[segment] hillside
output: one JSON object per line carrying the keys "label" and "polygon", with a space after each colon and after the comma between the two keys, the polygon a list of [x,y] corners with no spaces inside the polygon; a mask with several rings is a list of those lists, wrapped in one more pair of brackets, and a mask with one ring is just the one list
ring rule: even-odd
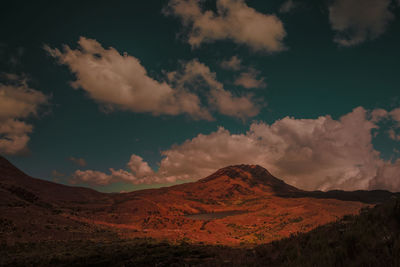
{"label": "hillside", "polygon": [[342,219],[317,228],[307,233],[292,235],[288,238],[253,247],[237,247],[192,244],[184,242],[175,244],[147,239],[110,240],[106,242],[80,241],[65,241],[16,244],[11,246],[2,245],[0,252],[0,266],[11,266],[46,265],[60,266],[171,266],[316,266],[400,266],[400,201],[397,197],[373,208],[365,208],[358,216],[347,216]]}
{"label": "hillside", "polygon": [[[361,208],[369,206],[357,197],[359,193],[346,192],[350,201],[337,200],[331,193],[318,193],[303,191],[287,184],[270,174],[266,169],[256,165],[238,165],[225,167],[205,178],[195,182],[157,189],[151,189],[119,194],[108,194],[81,187],[72,187],[32,178],[20,171],[4,158],[0,158],[0,222],[0,238],[8,243],[27,241],[74,240],[115,237],[122,238],[145,238],[166,239],[173,243],[183,240],[194,243],[237,245],[250,244],[263,244],[286,237],[298,232],[307,232],[321,225],[334,221],[347,214],[357,214]],[[385,198],[390,198],[391,192],[384,192]],[[363,194],[368,196],[368,191]]]}

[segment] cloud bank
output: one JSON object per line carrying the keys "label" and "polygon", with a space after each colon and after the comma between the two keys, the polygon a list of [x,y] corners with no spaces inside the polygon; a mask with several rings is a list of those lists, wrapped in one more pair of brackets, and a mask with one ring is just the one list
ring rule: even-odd
{"label": "cloud bank", "polygon": [[48,103],[48,97],[42,93],[29,87],[25,78],[12,74],[4,74],[5,82],[0,83],[0,153],[8,155],[14,155],[27,152],[27,145],[30,139],[29,135],[33,130],[33,126],[26,121],[29,117],[33,117],[37,116],[40,107]]}
{"label": "cloud bank", "polygon": [[[150,113],[154,115],[171,115],[186,114],[195,119],[213,120],[211,113],[215,109],[222,114],[243,119],[257,115],[259,111],[259,107],[249,94],[242,96],[235,96],[229,91],[225,90],[222,84],[216,80],[216,75],[205,65],[197,60],[184,63],[181,70],[168,72],[164,81],[158,81],[150,77],[138,59],[125,53],[121,55],[117,50],[111,47],[107,49],[103,48],[101,44],[95,40],[81,37],[78,42],[78,49],[72,49],[66,44],[61,52],[58,48],[53,49],[46,45],[44,49],[61,64],[67,65],[72,73],[76,75],[76,80],[71,83],[72,87],[82,89],[88,93],[89,97],[101,104],[103,108],[109,111],[117,109],[143,113]],[[198,88],[199,78],[208,88]],[[202,103],[201,96],[207,98],[207,103]]]}
{"label": "cloud bank", "polygon": [[190,0],[171,0],[166,8],[164,13],[168,15],[173,15],[181,19],[183,24],[188,30],[188,43],[194,48],[198,47],[203,43],[208,43],[220,40],[228,39],[238,44],[246,45],[254,50],[259,51],[276,52],[284,50],[283,40],[286,34],[283,24],[276,15],[263,14],[248,6],[244,0],[216,0],[216,12],[209,10],[203,10],[201,5],[202,1]]}
{"label": "cloud bank", "polygon": [[[234,164],[258,164],[267,168],[272,173],[286,182],[303,189],[316,190],[342,189],[346,190],[367,189],[386,189],[394,191],[400,191],[400,159],[393,163],[381,159],[379,152],[375,150],[372,144],[372,129],[380,129],[374,121],[374,112],[369,112],[360,106],[336,121],[328,115],[319,117],[315,119],[296,119],[292,117],[286,117],[270,125],[263,122],[253,122],[246,133],[240,134],[233,134],[221,127],[216,131],[207,135],[201,134],[178,145],[174,145],[168,150],[162,152],[162,159],[157,172],[153,172],[140,156],[132,155],[136,162],[132,165],[140,168],[133,168],[129,166],[130,172],[110,169],[110,174],[99,173],[94,171],[77,171],[74,175],[75,182],[94,182],[107,184],[115,180],[136,183],[173,182],[179,180],[195,180],[205,177],[219,168]],[[394,115],[379,118],[398,119]],[[398,114],[394,112],[385,112],[389,114]]]}

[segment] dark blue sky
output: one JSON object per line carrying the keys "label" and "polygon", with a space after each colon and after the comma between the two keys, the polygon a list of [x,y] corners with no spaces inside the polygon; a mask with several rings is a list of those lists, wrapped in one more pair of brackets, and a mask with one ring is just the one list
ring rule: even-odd
{"label": "dark blue sky", "polygon": [[[286,50],[278,52],[255,51],[245,44],[240,44],[228,38],[202,44],[197,48],[192,48],[187,42],[187,30],[179,18],[161,13],[170,1],[76,1],[19,1],[2,5],[0,19],[2,27],[0,72],[27,76],[29,87],[50,96],[49,103],[38,115],[25,119],[34,126],[28,145],[29,153],[5,156],[30,175],[50,180],[54,179],[53,170],[66,175],[58,179],[65,184],[76,169],[104,171],[111,167],[124,170],[131,154],[140,155],[156,171],[162,157],[160,152],[171,148],[173,144],[181,144],[201,133],[206,135],[216,131],[220,125],[234,134],[245,133],[253,121],[271,124],[287,116],[299,119],[314,119],[330,114],[335,121],[360,105],[367,110],[382,108],[389,111],[400,106],[399,90],[400,78],[400,31],[399,10],[393,1],[388,8],[393,15],[379,36],[365,40],[356,45],[342,46],[334,41],[336,31],[332,29],[329,13],[329,1],[296,1],[297,5],[287,13],[280,13],[279,9],[285,1],[245,1],[247,5],[264,14],[275,14],[281,21],[287,34],[283,41]],[[64,43],[76,50],[80,36],[96,40],[105,48],[113,47],[120,53],[126,52],[140,61],[150,77],[161,80],[165,71],[169,72],[180,68],[182,63],[196,59],[208,66],[225,89],[239,95],[251,92],[262,101],[262,107],[258,115],[242,119],[214,112],[215,121],[197,120],[184,114],[155,116],[151,114],[117,109],[112,112],[102,112],[99,103],[90,97],[85,90],[72,88],[69,82],[75,80],[75,75],[65,65],[61,65],[43,49],[44,45],[60,49]],[[266,88],[244,89],[233,82],[238,73],[220,67],[220,63],[236,55],[241,59],[243,68],[250,67],[258,71],[258,77],[264,77]],[[382,159],[398,158],[393,148],[400,149],[399,143],[381,132],[373,141],[376,150],[382,152]],[[130,190],[149,186],[118,183],[107,187],[94,187],[106,191]],[[88,165],[82,167],[69,160],[70,157],[84,158]],[[205,1],[203,8],[215,11],[215,1]],[[392,124],[383,126],[387,131]]]}

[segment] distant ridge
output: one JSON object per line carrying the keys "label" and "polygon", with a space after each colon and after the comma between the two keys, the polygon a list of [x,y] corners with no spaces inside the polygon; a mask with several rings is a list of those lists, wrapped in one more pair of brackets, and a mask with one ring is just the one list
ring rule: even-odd
{"label": "distant ridge", "polygon": [[285,198],[302,198],[306,197],[322,199],[336,199],[346,201],[356,201],[371,204],[375,204],[382,203],[394,197],[400,197],[400,193],[393,193],[389,191],[383,190],[369,190],[371,191],[365,190],[347,191],[339,190],[333,190],[329,191],[309,191],[287,192],[282,192],[276,195]]}
{"label": "distant ridge", "polygon": [[40,199],[40,201],[54,204],[54,203],[62,201],[104,201],[108,194],[101,193],[92,189],[88,188],[74,186],[70,186],[35,178],[31,177],[20,170],[4,157],[0,156],[0,188],[15,194],[15,192],[24,192],[24,194],[33,194],[35,199]]}
{"label": "distant ridge", "polygon": [[[176,186],[150,190],[164,190],[186,188],[185,190],[198,190],[191,185],[201,184],[216,183],[218,179],[227,178],[244,182],[249,186],[246,188],[239,188],[242,192],[253,193],[252,189],[260,185],[266,187],[270,188],[275,195],[284,198],[302,198],[306,197],[322,199],[335,199],[347,201],[355,201],[372,204],[384,202],[394,196],[400,196],[400,193],[394,193],[384,190],[377,190],[369,191],[363,190],[351,191],[333,190],[325,192],[321,191],[305,191],[285,183],[284,181],[275,177],[266,169],[259,165],[239,164],[241,165],[233,165],[222,168],[210,175],[193,183],[189,183]],[[64,185],[31,177],[20,170],[4,157],[0,155],[0,187],[5,188],[12,186],[20,187],[30,191],[39,196],[50,201],[55,200],[95,201],[97,198],[103,201],[108,198],[111,194],[101,193],[92,189],[81,187]],[[139,192],[134,190],[135,194]]]}

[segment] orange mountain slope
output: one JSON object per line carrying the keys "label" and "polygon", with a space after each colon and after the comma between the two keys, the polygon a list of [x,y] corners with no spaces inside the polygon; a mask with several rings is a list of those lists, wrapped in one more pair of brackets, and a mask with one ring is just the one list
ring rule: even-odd
{"label": "orange mountain slope", "polygon": [[[335,191],[329,192],[309,192],[300,190],[274,177],[265,169],[256,165],[239,165],[226,167],[205,178],[195,182],[157,189],[151,189],[118,194],[101,193],[87,188],[66,186],[30,177],[20,171],[5,159],[0,156],[0,237],[11,242],[17,240],[78,239],[98,237],[107,238],[106,232],[117,234],[120,238],[141,237],[150,237],[174,241],[185,240],[191,242],[218,243],[230,245],[237,245],[243,243],[265,243],[288,236],[292,233],[309,231],[319,225],[333,221],[346,214],[354,214],[368,204],[361,202],[370,199],[387,199],[392,193],[385,191],[370,192],[366,191],[350,192]],[[338,199],[355,200],[362,201],[344,201]]]}

